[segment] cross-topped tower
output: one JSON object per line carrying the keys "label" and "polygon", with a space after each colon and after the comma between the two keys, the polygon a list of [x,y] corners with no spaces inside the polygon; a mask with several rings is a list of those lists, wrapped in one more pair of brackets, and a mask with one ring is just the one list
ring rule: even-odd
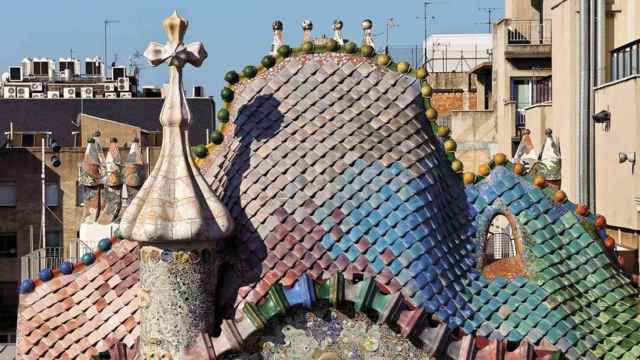
{"label": "cross-topped tower", "polygon": [[166,62],[169,68],[169,88],[160,116],[160,122],[163,128],[163,143],[156,166],[124,214],[120,226],[121,232],[125,238],[140,242],[140,288],[139,299],[142,311],[139,353],[145,358],[168,358],[175,359],[208,358],[196,349],[195,341],[212,329],[214,317],[214,291],[216,284],[218,261],[217,251],[221,241],[232,232],[233,222],[226,208],[214,194],[196,167],[191,155],[188,131],[191,121],[191,114],[184,94],[182,82],[182,68],[188,63],[198,67],[208,55],[200,41],[185,45],[183,41],[188,25],[187,21],[175,12],[162,22],[169,40],[164,44],[151,42],[145,51],[145,55],[154,67]]}

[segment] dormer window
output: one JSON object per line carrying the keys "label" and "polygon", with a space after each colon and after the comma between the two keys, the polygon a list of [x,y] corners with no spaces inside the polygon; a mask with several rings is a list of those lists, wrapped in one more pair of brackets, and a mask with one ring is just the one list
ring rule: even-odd
{"label": "dormer window", "polygon": [[500,277],[512,278],[526,274],[523,256],[523,251],[521,243],[522,236],[519,231],[514,215],[500,213],[494,216],[487,228],[483,240],[484,242],[481,262],[483,275],[489,279]]}

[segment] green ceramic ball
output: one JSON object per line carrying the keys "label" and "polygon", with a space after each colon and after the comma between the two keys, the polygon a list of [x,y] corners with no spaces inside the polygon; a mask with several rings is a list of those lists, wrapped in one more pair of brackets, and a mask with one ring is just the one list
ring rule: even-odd
{"label": "green ceramic ball", "polygon": [[326,49],[329,51],[335,51],[339,50],[340,46],[337,41],[333,39],[329,39],[326,43]]}
{"label": "green ceramic ball", "polygon": [[261,63],[265,68],[269,68],[273,67],[276,63],[276,59],[271,55],[267,55],[262,58]]}
{"label": "green ceramic ball", "polygon": [[226,73],[224,78],[226,82],[227,82],[230,84],[236,84],[239,80],[239,76],[237,72],[235,71],[230,71]]}
{"label": "green ceramic ball", "polygon": [[372,57],[375,53],[375,51],[372,46],[366,45],[360,49],[360,54],[363,56],[368,57]]}
{"label": "green ceramic ball", "polygon": [[348,53],[352,54],[356,52],[357,50],[357,46],[355,43],[351,42],[347,42],[344,46],[344,50]]}
{"label": "green ceramic ball", "polygon": [[301,48],[303,52],[308,53],[312,52],[314,49],[314,45],[311,41],[307,41],[302,44]]}
{"label": "green ceramic ball", "polygon": [[194,151],[196,156],[199,158],[203,158],[207,156],[208,152],[207,148],[204,144],[200,144],[196,146]]}
{"label": "green ceramic ball", "polygon": [[287,45],[281,45],[277,50],[278,55],[279,55],[285,58],[291,55],[291,48]]}
{"label": "green ceramic ball", "polygon": [[222,143],[224,139],[224,135],[218,130],[214,130],[210,135],[210,139],[212,143],[218,145]]}
{"label": "green ceramic ball", "polygon": [[225,123],[228,121],[229,121],[230,116],[229,112],[226,108],[222,108],[218,111],[217,116],[218,120],[223,123]]}
{"label": "green ceramic ball", "polygon": [[250,79],[256,76],[257,72],[257,71],[256,67],[252,65],[247,65],[243,70],[243,75],[248,78]]}
{"label": "green ceramic ball", "polygon": [[227,87],[226,87],[222,89],[220,94],[221,98],[225,101],[228,102],[232,101],[234,97],[234,93],[233,90]]}

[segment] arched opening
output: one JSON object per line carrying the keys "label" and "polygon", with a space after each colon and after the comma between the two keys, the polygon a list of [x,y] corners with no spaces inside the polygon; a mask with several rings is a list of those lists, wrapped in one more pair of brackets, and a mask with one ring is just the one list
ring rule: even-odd
{"label": "arched opening", "polygon": [[520,276],[526,276],[526,269],[523,256],[522,240],[522,236],[518,228],[515,218],[509,214],[499,213],[493,217],[485,231],[483,238],[484,243],[481,261],[483,274],[486,278],[491,279],[498,277],[504,277],[510,279]]}

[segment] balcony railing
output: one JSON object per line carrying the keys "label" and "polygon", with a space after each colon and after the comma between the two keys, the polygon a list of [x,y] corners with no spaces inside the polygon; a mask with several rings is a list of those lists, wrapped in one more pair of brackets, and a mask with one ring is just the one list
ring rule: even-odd
{"label": "balcony railing", "polygon": [[61,263],[66,260],[73,262],[77,262],[85,253],[93,251],[91,248],[79,239],[74,239],[71,243],[67,251],[62,247],[48,247],[35,250],[21,258],[21,279],[24,279],[37,277],[39,271],[44,268],[48,268],[53,269],[58,268]]}
{"label": "balcony railing", "polygon": [[526,129],[526,114],[524,110],[516,110],[515,115],[515,125],[516,135],[517,137],[521,137]]}
{"label": "balcony railing", "polygon": [[632,75],[640,74],[640,39],[615,49],[611,51],[611,81],[616,81]]}
{"label": "balcony railing", "polygon": [[551,20],[509,20],[507,24],[507,45],[550,45],[552,42],[552,31]]}

